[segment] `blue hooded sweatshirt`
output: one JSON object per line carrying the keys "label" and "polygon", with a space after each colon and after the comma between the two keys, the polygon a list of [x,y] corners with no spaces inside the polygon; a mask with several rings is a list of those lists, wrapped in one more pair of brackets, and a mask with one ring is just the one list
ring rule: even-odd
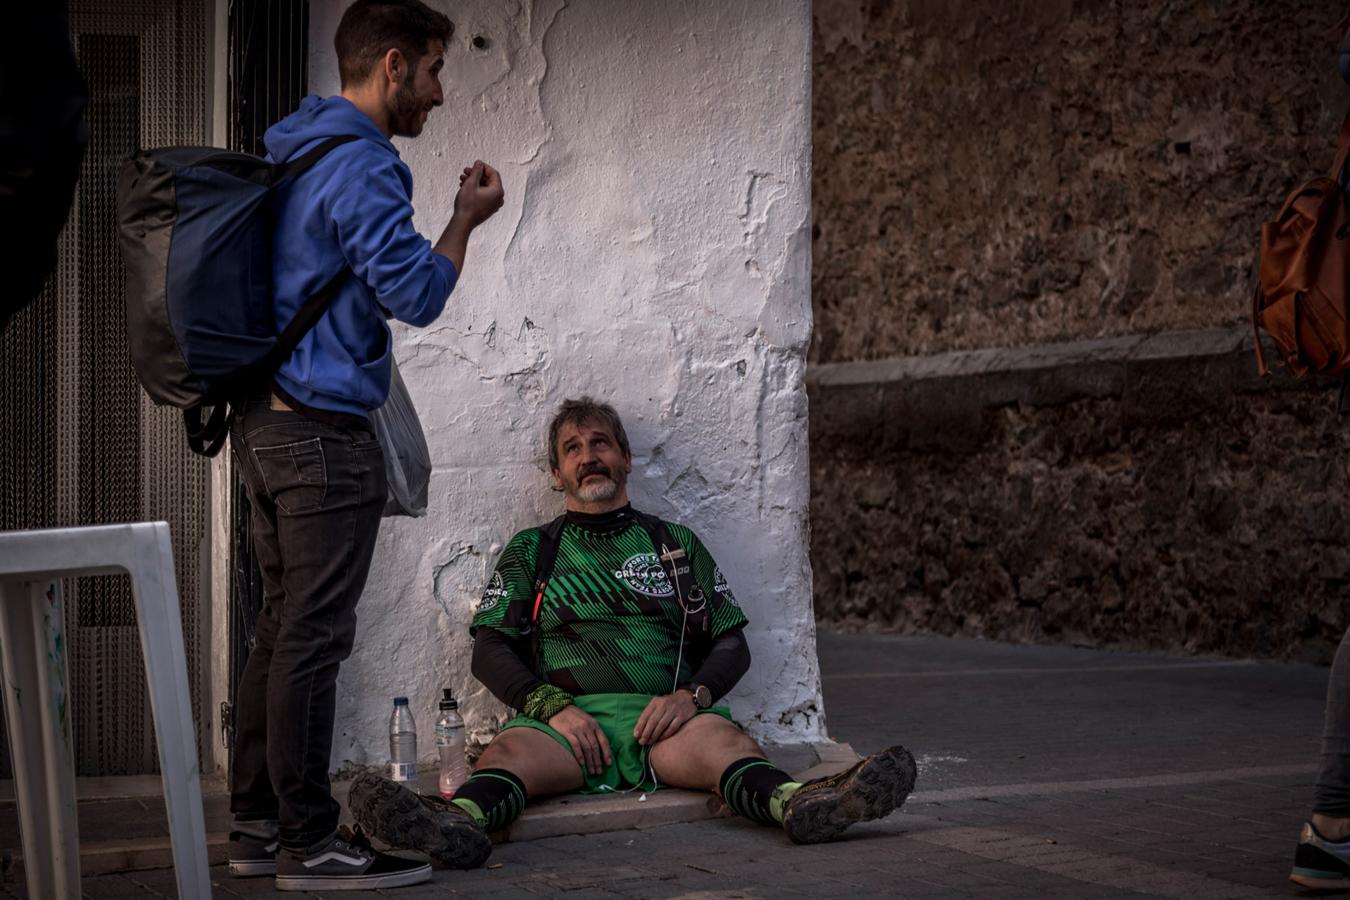
{"label": "blue hooded sweatshirt", "polygon": [[271,160],[283,163],[331,135],[357,135],[360,139],[336,147],[306,173],[277,188],[273,261],[273,296],[278,331],[288,323],[304,301],[348,265],[354,273],[340,288],[330,307],[275,376],[276,385],[293,400],[313,409],[363,416],[386,401],[391,377],[390,333],[381,306],[401,321],[421,327],[437,319],[458,278],[454,265],[412,227],[412,175],[392,144],[371,119],[344,98],[307,96],[297,111],[269,128],[263,137]]}

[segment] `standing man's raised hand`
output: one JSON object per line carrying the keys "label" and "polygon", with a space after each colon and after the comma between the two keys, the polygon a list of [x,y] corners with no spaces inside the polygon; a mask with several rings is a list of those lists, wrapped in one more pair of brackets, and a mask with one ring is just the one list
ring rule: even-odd
{"label": "standing man's raised hand", "polygon": [[460,177],[460,187],[455,199],[452,217],[441,237],[434,247],[434,251],[450,259],[455,265],[457,272],[462,273],[466,256],[468,239],[473,230],[487,220],[501,208],[504,202],[504,189],[500,175],[495,169],[481,160],[476,160],[472,166],[464,169]]}

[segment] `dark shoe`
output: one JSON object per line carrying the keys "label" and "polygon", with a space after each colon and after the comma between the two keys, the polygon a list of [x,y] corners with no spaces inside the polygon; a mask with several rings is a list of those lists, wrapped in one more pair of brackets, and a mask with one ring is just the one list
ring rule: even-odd
{"label": "dark shoe", "polygon": [[273,819],[247,822],[234,822],[234,828],[229,835],[228,872],[235,877],[273,876],[276,872],[276,860],[278,848],[278,822]]}
{"label": "dark shoe", "polygon": [[430,880],[432,875],[430,864],[375,852],[359,832],[355,835],[337,834],[299,853],[282,849],[277,856],[275,885],[278,891],[321,891],[369,890],[420,884]]}
{"label": "dark shoe", "polygon": [[482,865],[491,853],[491,840],[475,819],[456,805],[437,796],[422,796],[400,784],[372,774],[363,774],[352,783],[348,797],[348,807],[358,824],[368,833],[394,848],[416,850],[449,867],[467,869]]}
{"label": "dark shoe", "polygon": [[808,844],[831,841],[852,824],[885,817],[901,806],[915,784],[917,769],[912,755],[903,746],[896,746],[866,757],[844,772],[808,782],[791,795],[785,806],[783,828],[793,843]]}
{"label": "dark shoe", "polygon": [[1309,889],[1332,890],[1350,888],[1350,840],[1335,842],[1327,840],[1308,822],[1303,825],[1296,851],[1294,866],[1289,877],[1291,881]]}

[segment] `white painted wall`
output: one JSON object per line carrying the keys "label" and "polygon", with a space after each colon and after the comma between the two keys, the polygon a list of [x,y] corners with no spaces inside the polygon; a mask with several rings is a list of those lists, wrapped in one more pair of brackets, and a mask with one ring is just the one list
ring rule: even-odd
{"label": "white painted wall", "polygon": [[[615,403],[634,443],[634,505],[693,527],[715,555],[751,620],[752,670],[729,699],[737,718],[761,739],[784,743],[824,738],[808,556],[808,488],[805,356],[810,330],[810,0],[584,0],[436,0],[457,25],[443,80],[447,100],[418,139],[397,142],[415,177],[416,225],[434,240],[449,217],[460,168],[480,156],[503,171],[506,207],[473,237],[465,273],[441,319],[426,329],[397,328],[395,353],[422,417],[435,464],[427,518],[386,520],[362,605],[356,650],[341,672],[334,766],[383,764],[387,757],[387,718],[395,693],[411,696],[427,761],[436,700],[443,685],[466,695],[469,730],[484,741],[507,712],[469,675],[469,621],[496,556],[514,532],[558,515],[562,499],[548,489],[542,432],[559,400],[587,392]],[[311,87],[322,95],[339,89],[330,39],[344,3],[312,2]]]}

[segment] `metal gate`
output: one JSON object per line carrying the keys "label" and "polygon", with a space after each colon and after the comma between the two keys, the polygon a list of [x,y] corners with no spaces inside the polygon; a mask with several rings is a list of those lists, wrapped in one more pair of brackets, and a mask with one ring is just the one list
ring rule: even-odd
{"label": "metal gate", "polygon": [[[120,161],[138,147],[207,143],[209,0],[72,0],[69,10],[72,38],[88,85],[90,137],[67,227],[60,238],[58,268],[40,296],[0,334],[0,374],[8,393],[0,419],[0,530],[162,519],[171,524],[194,716],[202,735],[207,645],[207,464],[187,451],[178,411],[152,406],[137,385],[126,351],[124,303],[125,274],[116,236],[115,187]],[[143,774],[158,770],[130,584],[125,576],[73,579],[66,593],[66,619],[77,774],[84,775]]]}
{"label": "metal gate", "polygon": [[[227,105],[230,149],[264,156],[263,134],[270,125],[297,109],[308,87],[308,64],[309,0],[233,0],[229,10],[229,84]],[[252,545],[251,508],[241,480],[235,473],[231,501],[229,680],[228,701],[221,714],[221,727],[228,747],[233,747],[232,712],[244,666],[256,640],[256,621],[264,600],[260,573]]]}

